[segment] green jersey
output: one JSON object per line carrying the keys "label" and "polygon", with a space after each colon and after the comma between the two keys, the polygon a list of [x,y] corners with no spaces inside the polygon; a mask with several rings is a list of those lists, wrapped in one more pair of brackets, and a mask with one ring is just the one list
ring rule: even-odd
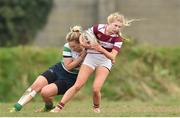
{"label": "green jersey", "polygon": [[63,57],[61,62],[63,66],[64,69],[68,72],[76,74],[79,72],[80,64],[76,67],[71,70],[70,71],[65,68],[64,63],[64,58],[72,58],[73,60],[78,58],[80,55],[80,53],[75,51],[70,48],[69,43],[65,43],[67,44],[64,44],[63,53]]}

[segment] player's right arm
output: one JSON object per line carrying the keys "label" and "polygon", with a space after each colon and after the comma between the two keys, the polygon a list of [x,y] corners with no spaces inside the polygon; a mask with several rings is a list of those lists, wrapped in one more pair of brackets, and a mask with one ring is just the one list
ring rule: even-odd
{"label": "player's right arm", "polygon": [[83,60],[86,54],[86,52],[87,51],[83,50],[78,58],[74,59],[70,57],[64,57],[64,65],[66,69],[70,71],[72,69],[78,66],[79,66],[79,65]]}
{"label": "player's right arm", "polygon": [[86,55],[86,51],[84,50],[81,51],[78,57],[74,59],[72,56],[73,55],[71,50],[67,42],[64,46],[63,51],[63,64],[68,71],[69,69],[69,71],[74,68],[78,66],[79,66],[79,65],[83,60]]}

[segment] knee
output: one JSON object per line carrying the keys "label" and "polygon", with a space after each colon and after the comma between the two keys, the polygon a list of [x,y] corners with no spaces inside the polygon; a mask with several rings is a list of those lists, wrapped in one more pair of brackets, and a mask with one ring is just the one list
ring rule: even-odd
{"label": "knee", "polygon": [[77,93],[82,87],[83,86],[75,85],[74,85],[74,89]]}
{"label": "knee", "polygon": [[102,88],[98,87],[94,86],[93,89],[93,94],[99,94],[101,89]]}
{"label": "knee", "polygon": [[41,96],[44,97],[49,97],[49,93],[47,92],[46,88],[42,88],[41,92],[40,93]]}
{"label": "knee", "polygon": [[40,92],[43,87],[48,84],[47,79],[46,81],[45,77],[41,76],[38,76],[34,83],[31,85],[31,88],[37,92]]}

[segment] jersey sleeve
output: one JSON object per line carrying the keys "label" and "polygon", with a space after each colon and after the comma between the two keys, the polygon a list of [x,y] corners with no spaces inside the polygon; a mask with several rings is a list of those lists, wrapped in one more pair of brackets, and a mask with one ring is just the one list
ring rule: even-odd
{"label": "jersey sleeve", "polygon": [[70,58],[72,58],[72,55],[71,50],[68,44],[69,43],[66,43],[63,48],[63,57]]}
{"label": "jersey sleeve", "polygon": [[114,49],[119,52],[121,48],[123,43],[121,37],[117,37],[115,40],[115,42],[113,48]]}

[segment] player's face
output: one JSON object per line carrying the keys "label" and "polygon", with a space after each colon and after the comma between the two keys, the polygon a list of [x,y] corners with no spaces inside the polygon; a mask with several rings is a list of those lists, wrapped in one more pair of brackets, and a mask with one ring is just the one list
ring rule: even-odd
{"label": "player's face", "polygon": [[69,44],[70,48],[75,51],[79,52],[82,51],[82,46],[81,48],[80,44],[75,41],[70,41]]}
{"label": "player's face", "polygon": [[109,28],[108,27],[109,31],[107,31],[111,34],[118,34],[120,30],[120,28],[121,28],[123,24],[119,21],[115,20],[115,21],[109,24],[108,26]]}

